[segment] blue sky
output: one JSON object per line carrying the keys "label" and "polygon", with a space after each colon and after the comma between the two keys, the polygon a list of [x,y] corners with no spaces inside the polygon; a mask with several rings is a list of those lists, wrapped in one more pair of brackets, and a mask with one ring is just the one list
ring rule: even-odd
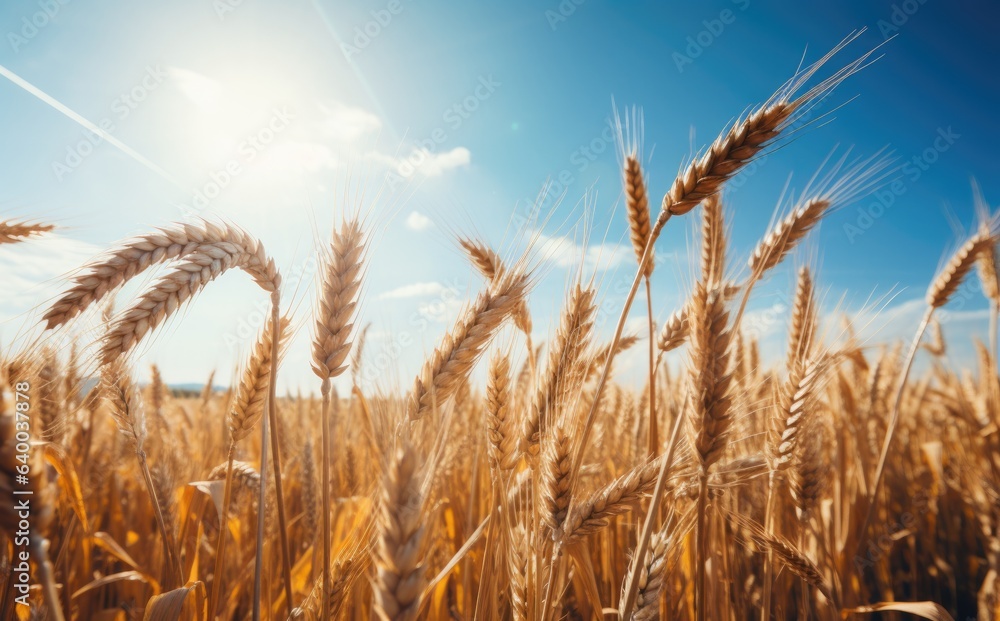
{"label": "blue sky", "polygon": [[[977,179],[992,206],[1000,199],[999,123],[1000,85],[989,68],[1000,51],[995,31],[1000,6],[925,0],[801,4],[751,0],[678,3],[531,2],[469,3],[411,0],[346,3],[323,0],[180,0],[167,3],[43,0],[2,4],[0,19],[2,79],[0,216],[50,220],[61,227],[53,238],[0,250],[0,286],[11,293],[0,305],[0,343],[24,334],[34,309],[59,291],[61,276],[116,240],[184,217],[191,212],[234,220],[260,237],[292,283],[285,294],[305,317],[311,305],[312,251],[344,209],[356,209],[362,188],[370,200],[386,171],[395,174],[394,190],[364,207],[374,228],[362,321],[372,321],[371,356],[382,356],[379,381],[406,383],[461,305],[481,284],[455,250],[454,233],[477,234],[510,253],[527,234],[541,234],[542,277],[532,300],[540,340],[552,327],[549,322],[580,256],[603,287],[608,316],[617,311],[616,283],[629,279],[632,259],[621,204],[617,144],[607,128],[612,108],[642,107],[647,178],[655,205],[682,164],[744,110],[767,99],[795,70],[801,59],[815,60],[855,29],[869,29],[830,64],[836,69],[882,43],[878,61],[836,89],[829,108],[841,104],[828,123],[803,130],[726,194],[735,272],[770,221],[783,186],[801,187],[835,148],[866,156],[888,146],[903,165],[901,191],[864,198],[831,215],[787,269],[774,274],[751,310],[772,317],[765,335],[777,348],[786,322],[780,312],[796,261],[816,264],[830,306],[856,311],[872,296],[896,295],[878,321],[881,339],[908,334],[927,282],[973,218],[971,178]],[[142,351],[142,361],[160,364],[171,381],[199,381],[214,367],[224,376],[241,359],[262,295],[236,274],[224,277]],[[655,276],[657,314],[663,318],[676,307],[691,276],[690,245],[697,216],[672,221],[657,248],[664,258]],[[944,331],[962,341],[983,332],[981,301],[971,293]],[[285,386],[311,388],[305,329],[285,364]],[[516,230],[547,179],[562,200],[543,202],[541,232]],[[25,83],[107,132],[119,143],[93,139],[80,124],[26,90]],[[402,332],[415,345],[393,348]]]}

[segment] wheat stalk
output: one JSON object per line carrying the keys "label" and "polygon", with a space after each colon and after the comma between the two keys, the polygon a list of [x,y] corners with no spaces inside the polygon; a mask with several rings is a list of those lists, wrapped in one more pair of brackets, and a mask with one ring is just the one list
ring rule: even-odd
{"label": "wheat stalk", "polygon": [[408,401],[409,419],[418,420],[437,407],[442,407],[467,377],[483,351],[503,322],[511,315],[526,293],[530,281],[525,274],[511,271],[491,282],[487,289],[482,292],[472,306],[466,309],[452,330],[426,361],[411,390]]}
{"label": "wheat stalk", "polygon": [[991,247],[997,243],[997,234],[993,228],[985,228],[970,237],[953,255],[929,286],[926,296],[927,308],[914,336],[898,379],[886,429],[875,472],[873,483],[868,494],[867,508],[858,539],[858,550],[865,536],[873,514],[878,491],[883,479],[887,457],[899,418],[899,408],[904,388],[917,350],[924,333],[932,319],[935,310],[946,304],[950,298],[957,290],[974,265],[983,248]]}
{"label": "wheat stalk", "polygon": [[[506,268],[500,256],[484,242],[461,236],[459,243],[472,264],[482,276],[491,281],[504,274]],[[525,335],[529,358],[529,364],[533,367],[535,363],[534,350],[531,334],[532,330],[532,322],[526,299],[522,299],[512,313],[512,319],[515,327]]]}
{"label": "wheat stalk", "polygon": [[[809,103],[826,96],[841,82],[862,68],[871,52],[867,53],[800,95],[794,96],[830,58],[858,36],[855,32],[819,60],[794,76],[766,102],[748,115],[738,120],[718,137],[704,154],[693,161],[678,175],[662,202],[661,209],[652,228],[639,264],[644,266],[661,231],[672,216],[685,214],[707,197],[719,191],[724,184],[758,156],[794,122],[799,112],[809,109]],[[596,398],[584,422],[578,450],[572,470],[573,476],[579,471],[596,415],[599,398]],[[636,273],[616,325],[613,344],[620,339],[643,274],[641,267]],[[597,383],[596,394],[599,397],[610,371],[610,359]]]}
{"label": "wheat stalk", "polygon": [[273,261],[269,259],[258,241],[250,248],[239,247],[229,241],[208,245],[203,244],[187,255],[172,271],[153,282],[125,312],[121,314],[102,340],[101,363],[107,364],[117,357],[125,355],[146,335],[179,310],[209,283],[231,269],[237,268],[246,271],[263,290],[274,293],[278,290],[281,280]]}
{"label": "wheat stalk", "polygon": [[145,415],[138,389],[135,385],[130,371],[122,360],[118,359],[102,367],[103,392],[108,398],[112,415],[120,432],[126,437],[131,449],[135,453],[146,488],[153,507],[158,527],[161,533],[165,557],[168,561],[171,573],[170,581],[173,585],[183,583],[183,570],[175,553],[176,548],[172,532],[167,528],[162,510],[149,469],[145,451],[143,447],[146,437]]}
{"label": "wheat stalk", "polygon": [[233,252],[238,248],[250,252],[260,245],[246,231],[231,225],[200,220],[164,227],[153,233],[124,240],[117,247],[85,266],[72,279],[72,285],[49,309],[43,317],[47,329],[51,329],[66,323],[151,266],[182,258],[202,247],[223,244]]}
{"label": "wheat stalk", "polygon": [[522,427],[521,446],[522,451],[529,454],[536,454],[541,434],[545,432],[549,422],[557,418],[559,408],[568,402],[570,392],[582,378],[583,373],[578,368],[593,331],[596,308],[595,300],[596,292],[591,288],[584,288],[577,282],[571,291],[561,316],[559,328],[550,347],[546,370],[536,390],[534,399],[524,419]]}
{"label": "wheat stalk", "polygon": [[322,599],[322,617],[330,618],[330,562],[331,532],[330,515],[331,511],[330,484],[332,456],[330,408],[332,379],[343,373],[351,348],[350,338],[362,277],[365,247],[364,234],[359,219],[350,219],[342,222],[339,229],[335,230],[329,247],[322,257],[322,283],[315,319],[312,353],[312,370],[322,381],[321,388],[322,408],[320,417],[321,433],[322,555],[323,578]]}
{"label": "wheat stalk", "polygon": [[[230,439],[225,476],[225,490],[216,553],[214,579],[209,601],[209,609],[214,614],[218,603],[224,569],[227,527],[234,469],[241,463],[234,460],[237,443],[246,438],[264,415],[270,393],[274,349],[272,341],[275,331],[270,318],[257,339],[242,372],[235,399],[228,415]],[[290,334],[290,320],[282,317],[277,328],[279,355]],[[256,484],[263,485],[258,474]],[[258,505],[259,513],[264,505]],[[245,482],[247,477],[240,477]]]}

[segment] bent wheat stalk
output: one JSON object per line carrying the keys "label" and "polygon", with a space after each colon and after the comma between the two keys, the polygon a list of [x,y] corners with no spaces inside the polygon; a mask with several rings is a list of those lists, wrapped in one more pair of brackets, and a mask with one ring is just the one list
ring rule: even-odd
{"label": "bent wheat stalk", "polygon": [[191,223],[176,224],[158,229],[153,233],[124,240],[117,247],[85,266],[72,280],[73,284],[49,309],[42,318],[48,330],[62,325],[80,314],[112,292],[152,266],[180,259],[203,246],[224,245],[231,250],[254,248],[256,241],[245,231],[233,225],[197,220]]}
{"label": "bent wheat stalk", "polygon": [[[229,270],[236,268],[246,272],[261,288],[270,293],[273,337],[272,349],[276,348],[279,340],[278,329],[280,274],[260,242],[237,227],[205,224],[204,228],[182,227],[170,230],[183,232],[178,239],[152,237],[136,243],[127,243],[112,254],[106,265],[107,273],[101,272],[101,264],[91,268],[99,276],[81,281],[52,308],[48,321],[50,326],[69,319],[101,296],[155,262],[163,262],[165,256],[183,257],[172,271],[153,282],[115,322],[104,338],[100,354],[102,363],[106,365],[128,354],[142,338],[179,310],[210,282]],[[291,571],[281,481],[279,444],[276,429],[271,444],[274,461],[284,584],[288,608],[292,608]],[[254,586],[254,620],[259,619],[261,580],[263,561],[264,519],[258,519],[257,546]],[[271,366],[271,387],[267,407],[270,419],[276,419],[275,392],[277,362]],[[266,418],[261,427],[262,440],[261,471],[266,472],[269,422]],[[261,476],[259,511],[266,505],[266,476]]]}

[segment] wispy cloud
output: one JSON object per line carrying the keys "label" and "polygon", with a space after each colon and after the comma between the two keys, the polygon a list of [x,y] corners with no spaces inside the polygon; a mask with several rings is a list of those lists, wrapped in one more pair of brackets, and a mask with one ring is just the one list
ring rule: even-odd
{"label": "wispy cloud", "polygon": [[568,236],[548,236],[540,233],[537,238],[541,257],[552,262],[559,267],[576,267],[582,264],[587,270],[604,270],[616,267],[631,256],[632,248],[619,244],[612,244],[606,243],[581,245]]}
{"label": "wispy cloud", "polygon": [[0,301],[0,313],[8,317],[29,311],[57,291],[62,282],[60,277],[77,268],[100,252],[97,246],[59,235],[47,235],[24,243],[0,246],[0,290],[5,291]]}
{"label": "wispy cloud", "polygon": [[430,218],[416,211],[412,211],[408,216],[406,220],[406,227],[415,231],[422,231],[432,226],[433,222]]}
{"label": "wispy cloud", "polygon": [[402,177],[410,177],[419,174],[425,177],[436,177],[455,169],[467,166],[471,163],[471,152],[465,147],[459,146],[443,152],[433,152],[423,148],[414,148],[407,155],[399,157],[379,152],[373,152],[368,155],[369,159],[382,164],[392,169]]}
{"label": "wispy cloud", "polygon": [[323,117],[319,124],[323,135],[339,143],[352,143],[376,133],[381,129],[383,124],[380,118],[371,112],[362,108],[348,106],[338,102],[325,106],[320,106]]}
{"label": "wispy cloud", "polygon": [[379,299],[397,299],[423,297],[439,295],[448,289],[441,282],[432,281],[430,282],[419,282],[399,287],[383,293],[379,295]]}
{"label": "wispy cloud", "polygon": [[448,298],[418,305],[418,313],[422,316],[428,319],[439,323],[450,324],[455,322],[459,316],[459,313],[466,307],[466,303],[460,299]]}

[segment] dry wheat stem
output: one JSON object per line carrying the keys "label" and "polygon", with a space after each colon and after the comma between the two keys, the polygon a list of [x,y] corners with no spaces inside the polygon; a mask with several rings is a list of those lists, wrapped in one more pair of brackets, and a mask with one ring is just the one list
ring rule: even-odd
{"label": "dry wheat stem", "polygon": [[227,459],[225,478],[224,500],[219,518],[220,530],[216,547],[216,555],[213,574],[213,582],[208,605],[210,619],[215,617],[221,589],[222,573],[224,569],[226,542],[227,538],[229,509],[231,500],[232,488],[233,467],[236,447],[235,437],[230,443]]}
{"label": "dry wheat stem", "polygon": [[679,444],[680,434],[689,402],[690,393],[688,393],[682,406],[676,415],[667,452],[660,466],[655,485],[651,502],[643,523],[643,528],[635,551],[634,564],[627,579],[628,588],[620,607],[623,619],[629,619],[637,596],[638,584],[636,573],[644,562],[648,544],[652,536],[655,516],[665,489],[665,484],[673,464],[676,449]]}
{"label": "dry wheat stem", "polygon": [[48,614],[52,616],[52,621],[65,621],[62,607],[59,601],[53,574],[53,566],[48,553],[50,542],[43,537],[31,536],[29,545],[32,551],[32,556],[35,560],[39,575],[38,579],[42,586],[43,595]]}
{"label": "dry wheat stem", "polygon": [[329,565],[330,561],[331,535],[330,513],[332,506],[330,495],[330,467],[332,462],[329,413],[330,408],[332,380],[328,377],[323,379],[321,386],[321,397],[322,401],[320,421],[321,427],[321,450],[323,458],[321,475],[322,515],[322,553],[323,565],[321,610],[323,617],[328,619],[330,612],[330,602],[328,594],[330,589]]}
{"label": "dry wheat stem", "polygon": [[[642,169],[636,156],[633,152],[625,158],[624,180],[626,199],[626,209],[630,231],[630,236],[637,261],[641,261],[650,235],[650,216],[648,196],[643,178]],[[655,382],[653,376],[655,372],[655,349],[653,339],[654,328],[653,323],[651,284],[650,279],[655,266],[654,255],[646,257],[645,263],[639,263],[639,269],[642,270],[645,283],[647,306],[647,323],[649,336],[648,351],[648,454],[654,455],[658,446],[659,434],[656,413]]]}
{"label": "dry wheat stem", "polygon": [[342,221],[339,230],[335,230],[328,250],[323,259],[321,292],[316,315],[312,354],[312,367],[315,374],[322,380],[321,439],[322,465],[322,545],[323,569],[322,612],[323,618],[329,618],[331,524],[330,472],[333,461],[330,422],[331,380],[343,373],[351,348],[350,336],[353,329],[353,318],[356,311],[358,294],[360,290],[365,248],[363,231],[359,219]]}
{"label": "dry wheat stem", "polygon": [[[294,606],[292,587],[291,558],[285,509],[283,485],[282,481],[283,475],[280,449],[279,430],[277,419],[277,401],[276,396],[277,368],[280,362],[280,348],[285,337],[283,322],[279,316],[280,308],[280,293],[276,290],[271,292],[271,360],[268,387],[268,398],[267,402],[268,422],[273,429],[271,436],[271,447],[277,504],[280,549],[281,553],[282,573],[287,608],[290,612]],[[262,468],[262,488],[266,479],[265,472]],[[262,452],[266,450],[262,444]]]}

